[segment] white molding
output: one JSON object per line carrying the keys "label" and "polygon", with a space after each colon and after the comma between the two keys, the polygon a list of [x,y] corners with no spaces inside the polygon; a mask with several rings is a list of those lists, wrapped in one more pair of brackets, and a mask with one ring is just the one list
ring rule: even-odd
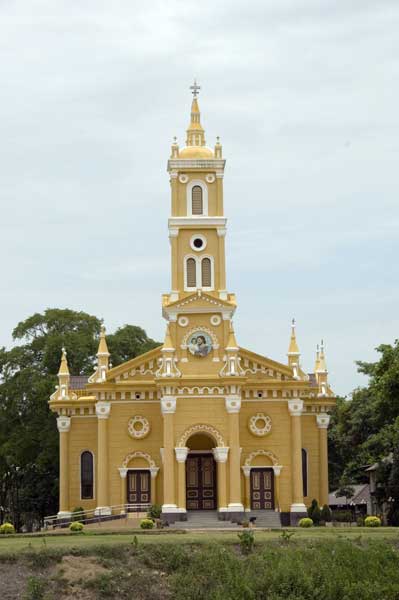
{"label": "white molding", "polygon": [[188,447],[175,447],[176,462],[181,463],[185,463],[188,455],[189,449]]}
{"label": "white molding", "polygon": [[292,417],[293,416],[300,416],[303,412],[304,408],[304,404],[303,400],[299,399],[290,399],[292,400],[288,400],[288,409]]}
{"label": "white molding", "polygon": [[188,181],[186,188],[186,204],[187,216],[196,218],[200,215],[192,215],[192,191],[193,187],[197,186],[201,187],[202,191],[202,205],[203,210],[202,215],[204,216],[208,216],[208,189],[206,184],[203,180],[197,179]]}
{"label": "white molding", "polygon": [[230,395],[225,397],[225,405],[226,411],[230,414],[240,413],[241,403],[241,396],[237,395]]}
{"label": "white molding", "polygon": [[169,230],[172,228],[178,227],[197,226],[202,228],[206,227],[213,228],[226,228],[227,222],[227,218],[223,217],[207,216],[196,215],[193,217],[173,217],[169,218],[168,223]]}
{"label": "white molding", "polygon": [[221,463],[226,463],[228,458],[229,447],[223,447],[219,446],[212,449],[212,451],[215,461]]}
{"label": "white molding", "polygon": [[127,468],[118,468],[118,470],[120,474],[121,479],[126,479],[127,475],[129,469]]}
{"label": "white molding", "polygon": [[307,513],[307,510],[305,504],[301,503],[293,503],[295,504],[291,504],[290,511],[292,513]]}
{"label": "white molding", "polygon": [[180,511],[176,504],[163,504],[162,507],[162,513],[179,513]]}
{"label": "white molding", "polygon": [[111,409],[111,403],[107,401],[98,401],[95,406],[97,418],[100,419],[108,419],[110,415]]}
{"label": "white molding", "polygon": [[[207,238],[202,234],[194,234],[190,239],[190,246],[192,250],[196,252],[200,252],[204,251],[207,246]],[[195,239],[200,239],[203,243],[202,247],[200,248],[195,247],[194,243]]]}
{"label": "white molding", "polygon": [[161,398],[161,411],[163,415],[170,414],[174,414],[176,411],[176,398],[177,397],[173,396],[166,395]]}
{"label": "white molding", "polygon": [[71,418],[67,416],[62,416],[57,418],[57,427],[59,432],[62,433],[66,433],[70,431],[71,423]]}
{"label": "white molding", "polygon": [[190,169],[195,168],[211,170],[223,171],[225,166],[226,160],[219,158],[196,159],[192,158],[173,158],[168,160],[167,167],[168,172],[175,170]]}
{"label": "white molding", "polygon": [[[196,255],[189,254],[185,255],[183,260],[184,276],[184,291],[188,292],[192,292],[197,290],[201,290],[206,292],[214,290],[215,282],[215,273],[214,258],[212,255],[206,254]],[[202,261],[207,258],[211,261],[211,285],[210,287],[202,285]],[[193,287],[189,287],[187,281],[187,261],[192,258],[196,264],[196,285]]]}
{"label": "white molding", "polygon": [[331,416],[326,413],[318,413],[320,414],[316,414],[316,419],[317,425],[319,429],[327,429],[329,425],[330,421],[330,417]]}
{"label": "white molding", "polygon": [[226,512],[244,512],[244,507],[242,503],[229,503],[227,508]]}

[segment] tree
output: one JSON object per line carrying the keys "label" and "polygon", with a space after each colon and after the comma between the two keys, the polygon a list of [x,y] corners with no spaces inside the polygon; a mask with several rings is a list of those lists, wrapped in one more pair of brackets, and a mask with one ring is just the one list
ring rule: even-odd
{"label": "tree", "polygon": [[[23,523],[28,527],[46,515],[56,513],[58,509],[58,435],[55,415],[48,409],[48,400],[56,385],[62,345],[67,348],[69,368],[72,374],[92,374],[94,366],[101,324],[100,319],[87,313],[64,309],[48,309],[43,313],[37,313],[17,325],[13,332],[13,338],[16,345],[10,349],[0,348],[0,507],[0,524],[6,517],[11,519],[19,531]],[[116,332],[112,341],[115,349],[115,364],[138,355],[157,343],[148,338],[141,328],[127,325]]]}
{"label": "tree", "polygon": [[107,343],[110,354],[110,360],[113,366],[116,366],[141,354],[157,347],[159,343],[147,337],[146,333],[141,327],[130,325],[126,325],[115,330],[115,333],[107,336]]}

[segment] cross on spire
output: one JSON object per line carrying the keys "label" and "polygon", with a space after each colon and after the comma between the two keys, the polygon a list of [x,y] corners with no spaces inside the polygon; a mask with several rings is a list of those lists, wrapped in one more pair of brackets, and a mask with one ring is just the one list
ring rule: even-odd
{"label": "cross on spire", "polygon": [[195,99],[199,93],[199,91],[201,88],[202,87],[198,85],[196,81],[196,79],[194,79],[194,81],[193,85],[190,86],[190,90],[192,90],[192,93],[193,95]]}

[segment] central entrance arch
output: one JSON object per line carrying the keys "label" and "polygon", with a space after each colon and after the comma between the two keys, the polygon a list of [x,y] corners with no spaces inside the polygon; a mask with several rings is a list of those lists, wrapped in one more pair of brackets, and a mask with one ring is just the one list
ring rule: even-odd
{"label": "central entrance arch", "polygon": [[216,465],[212,450],[215,446],[215,442],[209,434],[199,431],[188,438],[186,443],[188,450],[188,454],[186,462],[186,506],[187,510],[217,510],[217,488]]}

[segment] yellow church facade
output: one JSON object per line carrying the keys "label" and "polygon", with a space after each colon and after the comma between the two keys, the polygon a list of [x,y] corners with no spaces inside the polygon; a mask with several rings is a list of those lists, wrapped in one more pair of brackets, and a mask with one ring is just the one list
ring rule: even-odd
{"label": "yellow church facade", "polygon": [[176,141],[172,145],[168,166],[171,194],[171,215],[169,219],[169,236],[171,255],[171,292],[162,296],[162,314],[167,323],[163,346],[111,369],[104,328],[101,333],[96,371],[87,379],[70,375],[64,349],[59,374],[59,384],[50,400],[50,409],[56,412],[60,441],[60,496],[59,519],[67,519],[74,507],[79,506],[108,518],[154,504],[161,504],[163,521],[187,521],[197,511],[214,511],[221,520],[237,522],[252,515],[276,513],[282,524],[296,524],[314,497],[322,505],[328,503],[328,465],[327,444],[328,412],[335,403],[334,394],[329,386],[323,346],[317,354],[314,373],[308,374],[302,369],[294,322],[291,331],[287,363],[283,364],[239,346],[233,327],[233,319],[237,306],[235,295],[226,289],[225,247],[227,223],[224,213],[223,184],[225,164],[219,139],[213,149],[206,146],[204,129],[201,124],[196,85],[185,147],[180,149]]}

